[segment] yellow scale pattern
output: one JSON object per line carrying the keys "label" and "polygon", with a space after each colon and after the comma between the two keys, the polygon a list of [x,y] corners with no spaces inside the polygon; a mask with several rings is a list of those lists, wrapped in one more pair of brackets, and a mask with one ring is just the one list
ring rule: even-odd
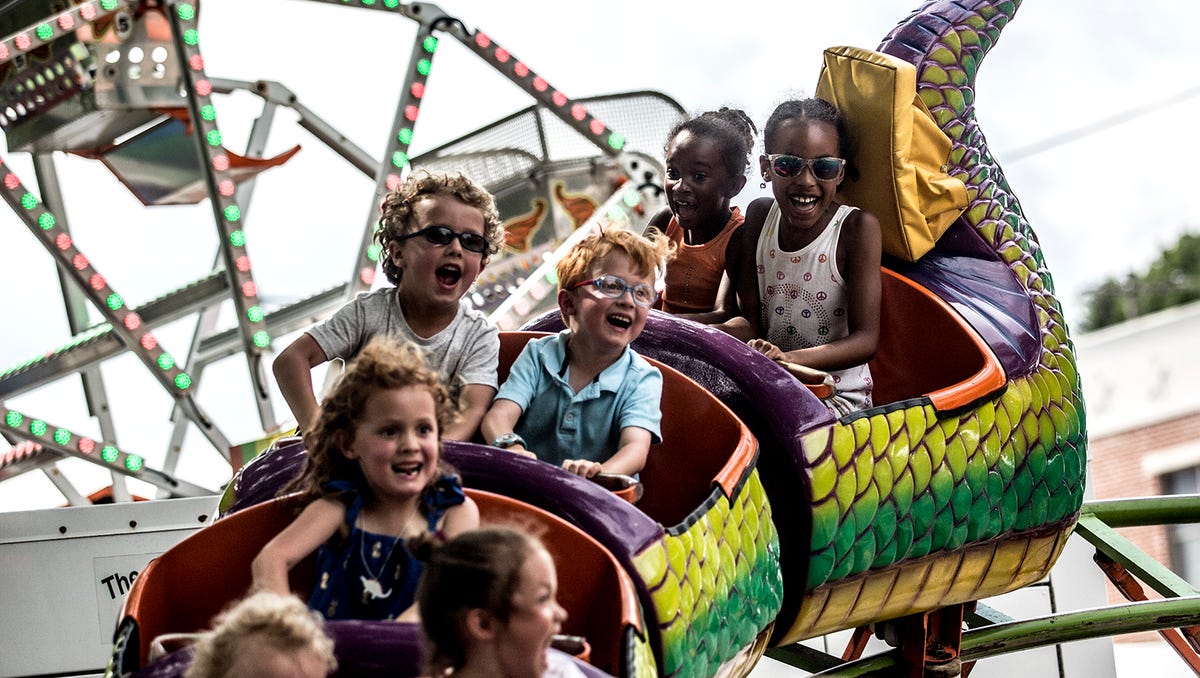
{"label": "yellow scale pattern", "polygon": [[633,675],[629,678],[655,678],[658,674],[657,667],[654,655],[653,649],[646,634],[638,637],[635,633],[634,643],[633,666]]}
{"label": "yellow scale pattern", "polygon": [[783,600],[778,558],[778,539],[757,470],[753,470],[732,502],[722,495],[714,506],[678,536],[668,535],[634,557],[635,568],[652,596],[654,621],[661,632],[663,651],[662,676],[709,676],[773,621]]}
{"label": "yellow scale pattern", "polygon": [[824,585],[807,593],[796,621],[782,640],[788,643],[907,614],[942,607],[952,601],[976,600],[1025,586],[1039,580],[1057,559],[1072,530],[1071,524],[1050,534],[1021,539],[997,539],[953,552],[900,563],[892,567]]}
{"label": "yellow scale pattern", "polygon": [[[1063,459],[1082,459],[1073,452],[1056,454],[1069,441],[1082,436],[1081,420],[1062,390],[1073,378],[1072,372],[1042,373],[1011,383],[1004,394],[963,415],[940,418],[932,405],[898,409],[812,432],[801,440],[812,486],[813,528],[808,593],[787,640],[796,640],[832,631],[853,620],[888,618],[1002,592],[1036,580],[1050,567],[1059,549],[1058,532],[1069,533],[1082,491],[1082,464],[1076,465],[1068,475],[1049,473],[1048,454]],[[1056,533],[1045,537],[1054,548],[1032,547],[1029,530],[1057,521]],[[926,568],[946,569],[955,586],[948,588],[936,581],[924,592]],[[839,591],[838,606],[846,605],[831,616],[821,612],[833,591]],[[912,596],[890,594],[898,582],[917,586]],[[986,565],[958,571],[968,557]],[[855,580],[830,589],[821,585],[854,576]],[[998,538],[1015,539],[1012,545],[992,542]]]}

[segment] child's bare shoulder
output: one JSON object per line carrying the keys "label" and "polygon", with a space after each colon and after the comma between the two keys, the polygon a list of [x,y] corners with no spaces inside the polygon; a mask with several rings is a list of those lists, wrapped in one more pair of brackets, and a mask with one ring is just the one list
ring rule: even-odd
{"label": "child's bare shoulder", "polygon": [[872,229],[878,231],[880,227],[880,223],[877,217],[871,212],[861,208],[856,208],[846,218],[846,224],[853,227]]}
{"label": "child's bare shoulder", "polygon": [[642,234],[645,235],[647,230],[652,227],[660,231],[665,233],[669,225],[673,215],[669,206],[662,206],[651,218],[648,222]]}
{"label": "child's bare shoulder", "polygon": [[848,244],[852,244],[856,251],[863,251],[867,256],[881,251],[882,245],[882,240],[880,223],[877,217],[869,211],[860,208],[854,210],[846,217],[844,233],[847,237]]}

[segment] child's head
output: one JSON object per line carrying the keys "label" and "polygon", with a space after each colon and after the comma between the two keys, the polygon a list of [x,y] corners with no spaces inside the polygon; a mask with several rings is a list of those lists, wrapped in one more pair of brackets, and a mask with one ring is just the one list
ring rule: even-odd
{"label": "child's head", "polygon": [[440,459],[440,432],[457,417],[457,410],[438,374],[427,366],[423,352],[410,342],[401,342],[385,336],[376,336],[348,365],[340,380],[323,402],[314,426],[303,435],[309,456],[304,472],[293,485],[304,490],[309,497],[322,496],[329,481],[347,480],[355,483],[373,498],[380,492],[407,494],[414,486],[419,491],[437,478]]}
{"label": "child's head", "polygon": [[556,600],[557,578],[553,560],[539,541],[522,531],[504,527],[491,527],[467,532],[432,550],[418,588],[417,597],[420,615],[430,648],[431,675],[441,675],[445,668],[460,669],[472,660],[487,665],[499,675],[519,675],[540,676],[546,667],[546,651],[553,635],[559,632],[567,614]]}
{"label": "child's head", "polygon": [[[382,267],[389,281],[399,286],[405,269],[418,269],[422,276],[429,275],[434,279],[419,281],[434,288],[445,286],[448,291],[467,291],[491,255],[498,251],[503,241],[504,229],[493,198],[486,190],[462,174],[451,175],[418,170],[385,197],[381,206],[382,213],[374,239],[381,248]],[[461,261],[443,261],[449,250],[461,253]]]}
{"label": "child's head", "polygon": [[723,227],[729,217],[729,203],[743,188],[757,130],[746,114],[738,109],[722,108],[717,111],[709,111],[681,123],[671,131],[664,151],[666,166],[665,188],[669,207],[684,228],[697,229],[706,226],[717,229]]}
{"label": "child's head", "polygon": [[768,154],[779,152],[774,146],[777,141],[777,133],[781,125],[803,121],[822,122],[832,127],[836,135],[838,147],[836,157],[844,158],[847,156],[849,141],[847,134],[845,118],[833,104],[823,98],[811,98],[785,101],[777,106],[768,119],[763,131],[764,148]]}
{"label": "child's head", "polygon": [[608,228],[586,238],[573,247],[556,265],[559,284],[558,302],[564,323],[575,333],[585,335],[587,339],[618,344],[623,347],[636,338],[644,326],[649,308],[657,299],[657,269],[667,263],[674,255],[674,243],[653,229],[648,238],[626,229]]}
{"label": "child's head", "polygon": [[806,228],[819,223],[833,202],[839,185],[845,174],[845,160],[848,142],[843,117],[833,105],[822,98],[786,101],[775,109],[764,128],[764,146],[766,153],[760,157],[760,167],[763,178],[772,184],[772,191],[785,222],[790,225]]}
{"label": "child's head", "polygon": [[229,676],[260,676],[264,678],[281,678],[295,676],[306,678],[322,678],[337,668],[333,641],[325,634],[322,617],[308,609],[304,602],[294,596],[263,591],[249,596],[219,616],[212,631],[202,636],[196,647],[194,658],[184,678],[221,678]]}

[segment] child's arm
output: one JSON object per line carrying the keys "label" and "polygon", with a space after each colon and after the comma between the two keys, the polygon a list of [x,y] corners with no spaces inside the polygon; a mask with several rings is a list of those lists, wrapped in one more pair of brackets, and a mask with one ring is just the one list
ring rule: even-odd
{"label": "child's arm", "polygon": [[640,473],[645,465],[652,440],[652,432],[637,426],[629,426],[621,429],[617,452],[603,463],[578,459],[568,459],[563,462],[563,468],[572,473],[588,478],[602,472],[633,475]]}
{"label": "child's arm", "polygon": [[312,427],[319,409],[312,383],[311,369],[327,361],[327,356],[310,334],[304,333],[280,353],[273,362],[272,369],[281,392],[302,431]]}
{"label": "child's arm", "polygon": [[747,207],[745,223],[730,239],[726,249],[726,268],[720,285],[714,313],[723,314],[726,320],[713,326],[743,341],[761,336],[759,312],[760,303],[758,287],[756,253],[758,239],[772,202],[772,198],[758,198]]}
{"label": "child's arm", "polygon": [[[502,435],[514,432],[515,426],[523,411],[520,405],[514,401],[503,398],[497,398],[483,419],[481,426],[483,437],[486,444],[490,444]],[[518,444],[505,448],[509,451],[531,458],[537,458],[533,452],[526,449],[523,445]]]}
{"label": "child's arm", "polygon": [[288,572],[337,532],[345,518],[345,506],[338,500],[323,498],[310,503],[292,523],[266,544],[252,563],[253,590],[268,590],[283,594],[289,594]]}
{"label": "child's arm", "polygon": [[479,528],[480,518],[478,506],[470,497],[465,497],[464,502],[448,509],[445,514],[442,524],[441,532],[444,539],[449,540],[465,532]]}
{"label": "child's arm", "polygon": [[[467,384],[462,389],[460,399],[462,406],[461,417],[457,422],[446,427],[442,434],[443,439],[459,441],[468,441],[472,440],[491,404],[496,392],[495,388],[482,384]],[[485,442],[490,443],[494,438],[485,437]]]}

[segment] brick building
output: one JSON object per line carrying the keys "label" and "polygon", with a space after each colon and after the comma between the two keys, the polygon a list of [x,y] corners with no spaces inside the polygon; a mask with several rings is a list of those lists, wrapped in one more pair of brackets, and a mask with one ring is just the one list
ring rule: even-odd
{"label": "brick building", "polygon": [[[1194,303],[1074,337],[1086,406],[1089,441],[1090,492],[1096,500],[1169,494],[1191,494],[1200,492],[1200,355],[1200,303]],[[1194,584],[1200,581],[1200,528],[1196,524],[1123,529],[1119,531],[1148,553]],[[1115,602],[1123,599],[1110,587],[1109,600]]]}

